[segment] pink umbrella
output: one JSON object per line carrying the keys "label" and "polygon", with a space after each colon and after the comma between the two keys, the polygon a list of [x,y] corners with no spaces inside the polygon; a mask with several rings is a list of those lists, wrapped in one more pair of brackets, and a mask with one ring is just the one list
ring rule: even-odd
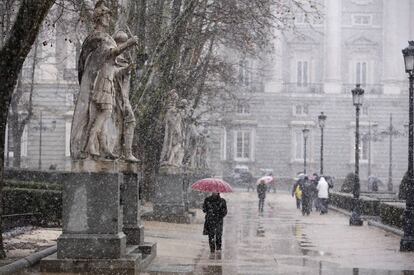
{"label": "pink umbrella", "polygon": [[259,178],[256,183],[256,184],[260,184],[261,181],[264,181],[265,184],[269,184],[273,182],[275,180],[273,176],[264,176],[260,178]]}
{"label": "pink umbrella", "polygon": [[205,178],[207,179],[202,179],[192,184],[191,188],[194,190],[205,192],[225,193],[232,192],[233,192],[232,188],[229,183],[228,183],[221,179],[215,178]]}

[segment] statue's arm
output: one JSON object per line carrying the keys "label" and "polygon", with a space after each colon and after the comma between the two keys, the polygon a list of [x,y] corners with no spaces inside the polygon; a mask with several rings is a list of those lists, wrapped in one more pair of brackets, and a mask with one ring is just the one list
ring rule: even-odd
{"label": "statue's arm", "polygon": [[116,57],[118,56],[128,49],[137,44],[137,40],[138,41],[136,37],[134,37],[129,39],[128,40],[128,41],[122,45],[111,49],[111,57]]}

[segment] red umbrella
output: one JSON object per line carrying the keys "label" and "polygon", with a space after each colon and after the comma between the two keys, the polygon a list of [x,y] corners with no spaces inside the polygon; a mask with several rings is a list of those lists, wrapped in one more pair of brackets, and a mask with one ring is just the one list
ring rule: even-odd
{"label": "red umbrella", "polygon": [[203,192],[207,192],[224,193],[233,192],[232,188],[229,183],[228,183],[221,179],[215,178],[205,178],[207,179],[203,179],[199,180],[193,184],[192,184],[191,188],[194,190],[202,191]]}
{"label": "red umbrella", "polygon": [[259,178],[256,183],[259,184],[260,184],[261,181],[264,181],[265,184],[269,184],[271,183],[275,180],[273,176],[264,176],[260,178]]}

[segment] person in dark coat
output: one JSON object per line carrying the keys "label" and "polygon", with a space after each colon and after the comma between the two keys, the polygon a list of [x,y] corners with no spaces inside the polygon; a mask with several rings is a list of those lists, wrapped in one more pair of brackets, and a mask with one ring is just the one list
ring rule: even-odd
{"label": "person in dark coat", "polygon": [[311,210],[312,204],[312,197],[315,192],[316,186],[310,182],[310,181],[306,175],[303,181],[301,187],[300,185],[302,192],[302,214],[305,215],[309,215]]}
{"label": "person in dark coat", "polygon": [[203,234],[208,235],[210,250],[211,253],[215,253],[215,251],[221,251],[222,242],[223,224],[223,219],[227,214],[227,208],[225,199],[221,198],[219,193],[212,193],[212,195],[208,197],[204,200],[203,207],[203,212],[206,213]]}
{"label": "person in dark coat", "polygon": [[242,182],[246,187],[247,185],[247,192],[249,192],[251,188],[253,192],[254,190],[254,186],[253,175],[248,171],[243,171],[241,174],[241,178]]}
{"label": "person in dark coat", "polygon": [[257,186],[257,192],[259,200],[259,206],[258,204],[259,210],[259,212],[263,212],[264,203],[266,195],[267,187],[264,181],[265,180],[261,180],[259,184]]}
{"label": "person in dark coat", "polygon": [[316,187],[317,187],[319,179],[319,177],[317,173],[313,173],[312,178],[311,176],[310,182],[315,186],[314,191],[312,195],[311,204],[311,211],[313,210],[313,206],[315,207],[316,211],[320,211],[320,205],[318,197],[318,191]]}

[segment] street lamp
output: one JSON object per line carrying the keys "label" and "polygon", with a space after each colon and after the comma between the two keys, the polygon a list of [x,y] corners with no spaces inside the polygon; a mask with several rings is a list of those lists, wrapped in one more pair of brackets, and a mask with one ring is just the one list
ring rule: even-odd
{"label": "street lamp", "polygon": [[323,132],[325,124],[325,122],[327,117],[322,111],[321,113],[318,117],[318,121],[320,129],[321,129],[321,139],[320,156],[320,175],[323,175],[323,136],[324,138],[323,133],[325,132]]}
{"label": "street lamp", "polygon": [[309,133],[309,129],[305,127],[302,131],[303,132],[304,144],[304,173],[306,176],[306,149],[307,141]]}
{"label": "street lamp", "polygon": [[358,203],[360,193],[359,170],[359,156],[360,152],[359,145],[359,120],[360,108],[363,103],[364,90],[360,87],[360,83],[355,86],[357,87],[352,90],[353,104],[356,108],[355,143],[355,178],[353,192],[353,207],[351,216],[350,221],[350,225],[361,226],[363,222],[360,215],[361,211],[360,210],[359,201]]}
{"label": "street lamp", "polygon": [[408,181],[406,203],[406,207],[404,213],[403,226],[404,234],[400,242],[400,251],[414,251],[414,184],[413,161],[413,125],[414,121],[413,110],[413,96],[414,90],[413,86],[414,78],[414,41],[409,41],[409,46],[402,50],[405,66],[405,70],[409,77],[409,111],[408,142]]}

